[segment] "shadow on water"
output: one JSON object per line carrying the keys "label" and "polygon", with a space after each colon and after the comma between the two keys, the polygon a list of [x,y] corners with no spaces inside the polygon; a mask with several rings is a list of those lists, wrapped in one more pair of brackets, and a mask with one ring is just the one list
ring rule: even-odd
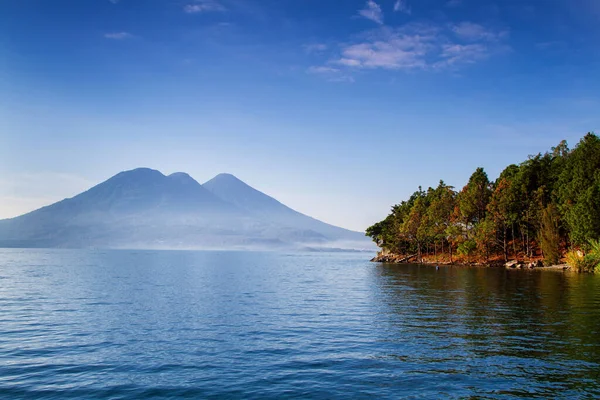
{"label": "shadow on water", "polygon": [[[465,267],[444,267],[437,270],[433,266],[419,265],[394,265],[380,264],[374,270],[381,300],[387,306],[387,316],[393,337],[411,337],[412,359],[457,379],[463,379],[476,395],[508,394],[521,397],[589,394],[600,395],[600,276],[548,271],[508,270],[497,268]],[[407,351],[405,345],[398,350]]]}

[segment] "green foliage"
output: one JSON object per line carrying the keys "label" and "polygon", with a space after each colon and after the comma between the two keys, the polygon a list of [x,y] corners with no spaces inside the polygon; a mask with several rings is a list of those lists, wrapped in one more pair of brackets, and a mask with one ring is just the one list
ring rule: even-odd
{"label": "green foliage", "polygon": [[574,269],[579,270],[583,265],[583,261],[584,257],[582,252],[574,250],[573,250],[566,252],[565,257],[567,265]]}
{"label": "green foliage", "polygon": [[585,258],[588,263],[593,267],[594,272],[600,272],[600,239],[593,239],[589,241],[589,245],[590,249],[584,258]]}
{"label": "green foliage", "polygon": [[563,168],[558,178],[556,197],[561,212],[568,228],[571,241],[576,245],[585,246],[590,238],[600,237],[600,138],[594,134],[588,133],[580,142],[566,157]]}
{"label": "green foliage", "polygon": [[487,261],[493,252],[495,247],[496,236],[497,229],[496,224],[491,218],[487,218],[476,226],[475,235],[476,248],[479,252],[479,254],[484,255]]}
{"label": "green foliage", "polygon": [[600,272],[600,255],[596,252],[592,252],[584,255],[582,251],[576,250],[570,250],[566,255],[567,264],[574,269],[579,272]]}
{"label": "green foliage", "polygon": [[371,237],[376,244],[381,247],[393,251],[397,251],[397,217],[393,214],[391,214],[382,221],[378,222],[366,230],[366,235]]}
{"label": "green foliage", "polygon": [[[586,250],[591,247],[589,239],[600,237],[600,138],[590,132],[571,151],[564,140],[545,154],[533,155],[520,164],[508,165],[495,182],[491,182],[482,168],[477,168],[459,194],[441,180],[437,187],[424,190],[420,187],[409,199],[394,206],[388,217],[368,228],[366,233],[381,247],[400,254],[421,254],[441,249],[451,260],[454,250],[465,256],[485,259],[502,256],[507,260],[511,253],[514,258],[532,258],[543,254],[547,263],[553,264],[559,261],[561,254],[561,247],[572,246]],[[587,255],[573,261],[586,269],[587,262],[594,262],[591,250]]]}
{"label": "green foliage", "polygon": [[486,208],[490,198],[491,194],[490,182],[483,168],[478,168],[471,176],[468,183],[459,194],[457,200],[459,217],[464,223],[467,228],[476,224],[484,219],[486,215]]}
{"label": "green foliage", "polygon": [[600,258],[600,239],[591,239],[590,241],[589,239],[590,254],[595,254],[593,255]]}
{"label": "green foliage", "polygon": [[515,176],[519,173],[516,171],[512,176],[503,173],[496,183],[489,203],[487,207],[488,215],[488,219],[494,223],[498,228],[498,235],[501,241],[504,258],[506,262],[508,258],[508,236],[509,227],[512,227],[518,219],[519,207],[519,198],[517,188],[518,187],[514,182]]}
{"label": "green foliage", "polygon": [[543,211],[542,214],[541,225],[539,233],[540,248],[541,248],[546,264],[553,265],[558,263],[560,259],[560,239],[559,228],[560,218],[557,207],[553,204],[549,204]]}
{"label": "green foliage", "polygon": [[459,245],[457,250],[458,254],[468,257],[469,257],[474,253],[477,248],[477,244],[475,240],[474,240],[468,239],[470,240],[466,240]]}
{"label": "green foliage", "polygon": [[456,193],[454,192],[452,187],[448,186],[442,181],[440,181],[439,185],[433,192],[429,194],[432,198],[427,211],[429,226],[429,234],[436,240],[443,240],[446,236],[446,230],[451,224],[451,219],[455,204]]}

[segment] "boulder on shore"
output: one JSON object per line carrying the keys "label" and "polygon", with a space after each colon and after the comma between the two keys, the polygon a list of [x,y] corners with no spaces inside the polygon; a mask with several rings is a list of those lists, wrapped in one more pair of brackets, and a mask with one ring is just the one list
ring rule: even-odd
{"label": "boulder on shore", "polygon": [[541,260],[538,260],[531,262],[527,264],[527,267],[531,269],[537,268],[541,268],[544,267],[543,261]]}
{"label": "boulder on shore", "polygon": [[544,264],[542,260],[537,260],[527,263],[517,260],[510,260],[504,264],[505,269],[506,268],[522,268],[520,269],[527,268],[532,269],[536,268],[540,268],[544,267]]}
{"label": "boulder on shore", "polygon": [[377,254],[377,256],[372,259],[371,258],[371,262],[390,263],[403,263],[408,262],[412,259],[417,257],[417,255],[406,256],[394,254],[390,252],[386,251],[382,251]]}

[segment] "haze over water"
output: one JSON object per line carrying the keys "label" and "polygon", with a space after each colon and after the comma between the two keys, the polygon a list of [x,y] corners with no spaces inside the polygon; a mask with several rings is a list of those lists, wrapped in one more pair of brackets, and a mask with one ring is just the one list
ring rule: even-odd
{"label": "haze over water", "polygon": [[366,254],[129,251],[43,250],[0,250],[0,397],[5,398],[274,398],[463,398],[471,396],[490,398],[570,398],[600,396],[600,276],[544,271],[509,271],[498,269],[371,264]]}

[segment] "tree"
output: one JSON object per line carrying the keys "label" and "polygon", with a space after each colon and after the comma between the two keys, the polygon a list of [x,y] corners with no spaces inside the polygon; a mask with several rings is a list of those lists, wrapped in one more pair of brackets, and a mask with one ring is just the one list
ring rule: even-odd
{"label": "tree", "polygon": [[565,160],[564,167],[558,179],[556,196],[561,213],[568,228],[572,243],[587,248],[589,239],[600,238],[600,138],[589,132],[568,155]]}
{"label": "tree", "polygon": [[559,226],[560,216],[557,208],[554,204],[550,204],[542,211],[541,226],[539,235],[540,245],[546,263],[551,265],[558,264],[560,257],[560,243]]}
{"label": "tree", "polygon": [[467,257],[468,262],[472,261],[471,260],[471,256],[475,251],[477,248],[477,243],[472,239],[467,239],[458,246],[458,248],[457,252],[461,255],[463,255]]}
{"label": "tree", "polygon": [[490,256],[494,250],[494,246],[496,239],[496,225],[492,218],[487,218],[480,222],[477,226],[475,232],[475,241],[479,254],[485,255],[485,260],[489,261]]}
{"label": "tree", "polygon": [[427,210],[427,215],[429,224],[430,236],[434,242],[434,251],[437,258],[437,243],[441,243],[441,252],[444,253],[444,241],[447,241],[447,236],[446,232],[451,223],[451,218],[455,205],[456,193],[451,186],[447,186],[443,181],[440,181],[438,187],[432,191],[432,199]]}
{"label": "tree", "polygon": [[404,222],[401,228],[402,231],[410,241],[416,244],[417,247],[418,257],[421,262],[422,259],[422,247],[424,240],[424,232],[422,228],[422,224],[425,218],[426,210],[425,202],[423,196],[420,196],[415,202],[407,218]]}
{"label": "tree", "polygon": [[516,195],[512,182],[507,179],[509,178],[500,178],[491,197],[491,200],[487,207],[490,215],[490,219],[501,229],[501,238],[504,260],[508,262],[508,228],[516,222],[517,216],[517,212],[516,208],[517,204]]}
{"label": "tree", "polygon": [[445,232],[446,238],[449,244],[449,254],[450,262],[453,263],[453,255],[452,251],[453,247],[458,247],[464,239],[463,232],[461,228],[457,224],[452,224],[446,228]]}
{"label": "tree", "polygon": [[458,211],[465,228],[467,237],[469,237],[469,232],[476,224],[484,219],[486,215],[486,208],[491,195],[490,182],[483,168],[478,168],[471,176],[467,184],[458,195],[457,199]]}
{"label": "tree", "polygon": [[[534,156],[530,156],[527,160],[519,165],[518,173],[514,177],[512,181],[515,193],[517,212],[516,220],[514,222],[518,228],[521,238],[522,247],[527,257],[533,257],[533,247],[530,239],[538,237],[542,210],[545,207],[551,202],[552,197],[551,195],[556,181],[553,169],[557,157],[553,153],[562,154],[566,145],[563,141],[552,153],[538,154]],[[514,236],[513,246],[517,238]]]}
{"label": "tree", "polygon": [[461,191],[457,193],[441,180],[436,188],[430,188],[425,192],[421,187],[406,200],[394,206],[390,214],[383,220],[368,228],[366,233],[381,247],[400,254],[418,254],[421,260],[424,253],[438,255],[438,245],[443,253],[446,243],[451,262],[454,249],[471,260],[471,256],[488,259],[501,249],[504,259],[508,261],[509,247],[512,242],[512,252],[516,258],[521,248],[526,257],[532,257],[540,251],[549,263],[555,263],[567,247],[583,250],[582,255],[600,238],[600,138],[589,132],[571,151],[564,140],[550,151],[530,156],[523,163],[508,165],[492,185],[483,168],[477,168]]}

